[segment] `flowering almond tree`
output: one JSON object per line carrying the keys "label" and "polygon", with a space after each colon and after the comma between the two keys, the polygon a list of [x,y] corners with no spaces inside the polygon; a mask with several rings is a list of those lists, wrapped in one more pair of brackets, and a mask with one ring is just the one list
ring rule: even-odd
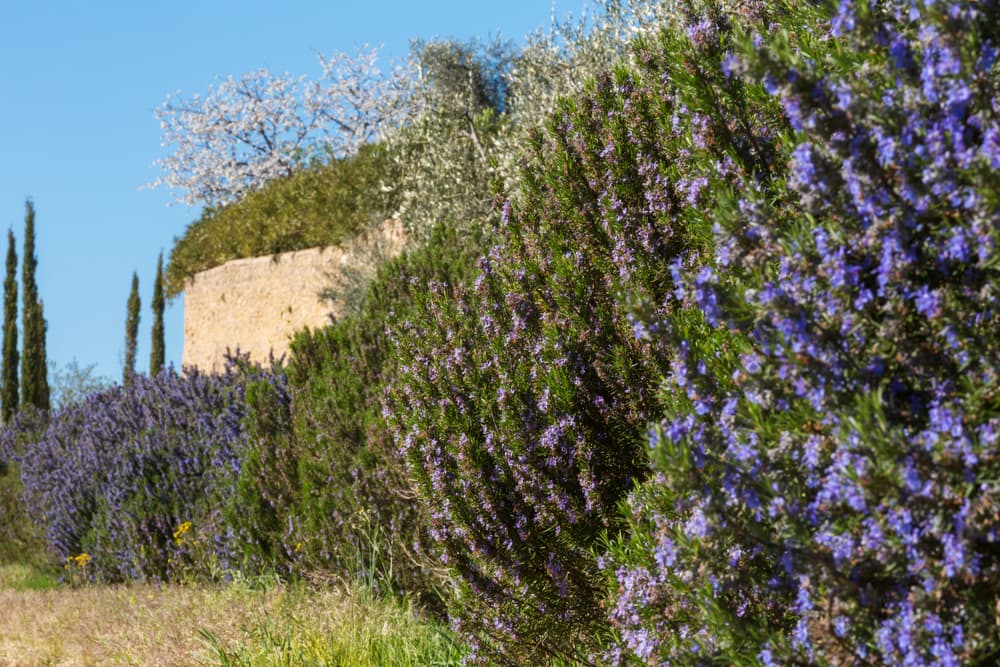
{"label": "flowering almond tree", "polygon": [[328,57],[318,54],[323,73],[316,80],[284,74],[276,75],[264,68],[224,80],[204,96],[196,94],[187,99],[171,95],[155,112],[163,133],[163,144],[174,150],[156,163],[164,173],[148,186],[166,185],[178,193],[176,201],[190,205],[218,206],[230,203],[270,180],[290,174],[294,167],[316,159],[354,154],[361,145],[402,124],[412,113],[409,68],[396,65],[386,75],[377,67],[378,49],[364,47],[355,55],[338,52]]}

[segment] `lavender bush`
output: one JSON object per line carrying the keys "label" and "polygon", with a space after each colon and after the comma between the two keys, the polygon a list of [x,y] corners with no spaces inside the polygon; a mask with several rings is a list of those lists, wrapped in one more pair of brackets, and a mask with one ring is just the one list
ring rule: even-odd
{"label": "lavender bush", "polygon": [[618,504],[648,470],[641,435],[646,423],[662,408],[656,388],[673,355],[662,339],[639,340],[620,297],[661,305],[655,313],[664,318],[674,285],[667,267],[675,258],[705,247],[700,210],[710,177],[722,178],[772,162],[773,150],[764,138],[767,116],[746,96],[742,84],[705,65],[720,61],[729,24],[721,13],[695,16],[692,29],[636,45],[637,71],[622,70],[600,77],[579,101],[566,102],[535,141],[523,174],[523,199],[505,205],[499,243],[482,259],[475,286],[435,283],[416,317],[394,330],[402,371],[391,392],[387,410],[431,512],[432,533],[443,561],[460,578],[451,607],[454,622],[480,658],[537,664],[560,658],[585,662],[609,632],[596,553],[605,533],[617,534],[622,527]]}
{"label": "lavender bush", "polygon": [[183,376],[169,370],[153,378],[138,376],[128,389],[118,386],[91,394],[52,413],[41,427],[27,430],[15,420],[3,433],[6,450],[16,450],[28,513],[43,525],[50,553],[61,562],[85,553],[88,576],[105,581],[174,579],[192,576],[218,576],[230,569],[255,565],[244,558],[245,542],[259,539],[259,531],[249,534],[226,522],[223,507],[234,498],[245,446],[243,386],[250,381],[278,381],[256,368],[219,376],[202,375],[189,369]]}
{"label": "lavender bush", "polygon": [[1000,214],[999,4],[889,2],[838,4],[829,16],[804,9],[783,26],[773,26],[722,63],[727,76],[758,82],[779,101],[789,124],[787,182],[774,187],[746,178],[735,204],[717,206],[714,267],[698,267],[682,259],[671,264],[688,309],[664,319],[637,314],[647,335],[671,342],[678,351],[664,389],[669,407],[648,438],[656,472],[629,500],[634,533],[619,542],[607,564],[618,584],[611,616],[623,634],[615,656],[651,664],[727,664],[950,665],[995,664],[1000,654],[997,620],[1000,573],[997,436],[1000,425],[1000,318],[998,314]]}

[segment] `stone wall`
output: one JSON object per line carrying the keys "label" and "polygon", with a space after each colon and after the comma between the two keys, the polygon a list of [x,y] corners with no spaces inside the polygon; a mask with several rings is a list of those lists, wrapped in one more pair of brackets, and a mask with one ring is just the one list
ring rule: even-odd
{"label": "stone wall", "polygon": [[252,360],[267,362],[271,353],[278,357],[286,353],[291,335],[306,327],[314,328],[324,326],[339,309],[338,303],[320,299],[320,292],[345,282],[345,276],[370,275],[375,259],[397,255],[403,247],[405,233],[399,221],[389,220],[364,235],[341,246],[318,248],[263,257],[235,260],[198,274],[186,284],[184,291],[184,337],[182,364],[208,371],[222,370],[227,349],[249,353]]}

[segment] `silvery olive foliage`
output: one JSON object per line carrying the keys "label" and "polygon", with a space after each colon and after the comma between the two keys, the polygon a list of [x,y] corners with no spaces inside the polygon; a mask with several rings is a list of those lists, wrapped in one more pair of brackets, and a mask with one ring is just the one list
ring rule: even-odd
{"label": "silvery olive foliage", "polygon": [[423,241],[440,222],[464,227],[492,219],[494,184],[497,148],[496,139],[502,125],[509,92],[506,78],[514,52],[509,44],[495,40],[489,43],[441,41],[414,44],[410,62],[419,75],[412,83],[414,96],[423,112],[408,126],[388,137],[389,153],[400,179],[389,185],[398,193],[399,205],[396,216],[403,221],[412,236]]}
{"label": "silvery olive foliage", "polygon": [[197,93],[188,98],[172,95],[154,112],[161,125],[163,145],[173,150],[155,163],[164,173],[148,186],[166,186],[177,192],[176,201],[190,205],[220,206],[239,200],[244,194],[317,159],[353,155],[363,145],[406,122],[415,112],[410,94],[412,74],[407,65],[391,65],[387,73],[378,68],[378,48],[363,47],[354,55],[338,51],[329,56],[318,55],[322,74],[313,80],[304,75],[275,74],[264,67],[221,82],[203,95]]}
{"label": "silvery olive foliage", "polygon": [[517,48],[497,38],[489,42],[436,42],[415,44],[411,60],[418,75],[413,96],[422,100],[420,120],[388,138],[405,179],[397,184],[402,199],[398,214],[416,238],[421,239],[441,221],[460,226],[485,223],[500,225],[500,213],[494,205],[497,190],[513,195],[519,190],[519,158],[529,149],[529,137],[557,107],[559,99],[582,93],[584,83],[627,57],[629,37],[648,31],[668,14],[664,4],[647,0],[595,0],[586,2],[581,16],[560,18],[554,14],[549,26],[528,36],[524,46]]}

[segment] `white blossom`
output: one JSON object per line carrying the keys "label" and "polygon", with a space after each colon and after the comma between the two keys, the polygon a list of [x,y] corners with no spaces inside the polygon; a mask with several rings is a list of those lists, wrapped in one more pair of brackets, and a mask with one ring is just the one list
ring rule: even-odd
{"label": "white blossom", "polygon": [[362,47],[355,56],[339,52],[330,56],[318,55],[323,74],[313,81],[304,76],[275,75],[265,68],[227,79],[209,90],[203,98],[199,93],[185,99],[173,94],[154,112],[161,124],[163,145],[173,151],[155,163],[164,173],[147,186],[169,186],[177,201],[187,204],[217,206],[234,202],[248,192],[275,178],[289,175],[295,168],[312,161],[352,155],[364,144],[405,123],[416,113],[410,97],[412,73],[408,67],[396,66],[385,74],[377,67],[378,48]]}

